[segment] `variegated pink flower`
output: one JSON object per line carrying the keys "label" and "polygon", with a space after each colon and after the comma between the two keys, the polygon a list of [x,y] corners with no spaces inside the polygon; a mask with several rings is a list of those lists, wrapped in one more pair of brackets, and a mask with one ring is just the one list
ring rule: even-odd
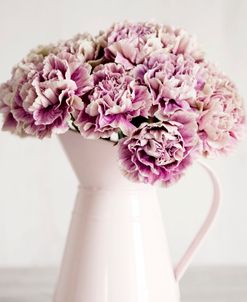
{"label": "variegated pink flower", "polygon": [[161,120],[166,119],[168,115],[172,114],[177,110],[181,109],[186,110],[191,110],[190,104],[195,102],[199,92],[203,89],[206,79],[207,72],[202,66],[196,63],[193,57],[180,54],[176,55],[168,53],[164,53],[159,51],[152,54],[146,58],[143,64],[140,64],[134,68],[132,72],[135,78],[139,80],[141,84],[146,85],[152,93],[153,105],[151,114]]}
{"label": "variegated pink flower", "polygon": [[62,52],[67,52],[76,56],[81,60],[86,62],[89,61],[93,61],[99,59],[98,57],[100,45],[99,44],[93,36],[88,33],[84,33],[82,34],[78,34],[71,39],[59,42],[58,45],[58,49]]}
{"label": "variegated pink flower", "polygon": [[151,23],[131,23],[126,22],[122,23],[116,24],[107,31],[105,35],[105,55],[108,60],[113,60],[117,63],[122,64],[127,70],[133,68],[137,64],[142,63],[146,56],[154,51],[162,48],[161,40],[157,37],[157,33],[156,26]]}
{"label": "variegated pink flower", "polygon": [[178,180],[184,172],[187,167],[191,164],[194,157],[197,153],[197,146],[198,140],[197,129],[197,125],[194,114],[182,111],[177,111],[169,121],[150,124],[145,123],[139,128],[134,131],[131,136],[121,140],[119,147],[119,153],[120,165],[124,174],[132,180],[139,182],[150,183],[152,184],[158,182],[164,185],[168,185]]}
{"label": "variegated pink flower", "polygon": [[27,69],[28,68],[32,68],[36,70],[38,69],[38,66],[42,66],[43,61],[45,57],[46,57],[50,54],[54,54],[56,55],[61,52],[57,46],[56,44],[50,44],[46,45],[40,45],[30,51],[21,61],[17,66],[17,68]]}
{"label": "variegated pink flower", "polygon": [[208,65],[209,75],[207,83],[198,101],[198,105],[201,110],[199,125],[200,136],[202,141],[204,155],[208,155],[222,153],[226,153],[233,148],[242,135],[245,128],[245,122],[246,122],[244,106],[242,98],[240,97],[234,84],[228,77],[218,71],[214,65]]}
{"label": "variegated pink flower", "polygon": [[196,62],[200,62],[204,61],[204,54],[199,45],[195,37],[190,34],[185,30],[180,28],[176,28],[168,25],[158,25],[157,28],[157,34],[160,40],[165,51],[174,54],[180,54],[192,56]]}
{"label": "variegated pink flower", "polygon": [[196,62],[199,62],[205,60],[203,54],[199,47],[195,38],[187,33],[185,30],[164,25],[144,22],[134,23],[125,22],[114,24],[101,38],[102,44],[105,48],[105,55],[107,59],[112,60],[123,65],[127,69],[133,68],[136,64],[140,64],[150,54],[157,50],[161,50],[166,53],[189,55],[193,57]]}
{"label": "variegated pink flower", "polygon": [[[4,121],[2,127],[2,129],[6,131],[10,131],[17,134],[21,136],[26,136],[27,134],[25,130],[23,129],[27,127],[27,121],[33,122],[32,115],[27,111],[23,107],[23,100],[27,94],[33,94],[33,88],[31,84],[31,75],[40,71],[42,71],[44,58],[50,54],[54,54],[58,52],[58,50],[54,44],[50,44],[48,45],[41,45],[36,48],[31,50],[12,70],[12,78],[8,81],[0,86],[0,110],[3,114]],[[42,137],[48,132],[46,130],[42,135],[37,136]],[[23,97],[23,99],[19,96],[20,92]],[[25,119],[22,117],[25,116]]]}
{"label": "variegated pink flower", "polygon": [[87,95],[83,98],[85,106],[81,112],[80,111],[77,117],[75,123],[82,135],[91,138],[109,138],[113,133],[117,133],[120,129],[125,135],[129,135],[135,127],[131,122],[132,118],[141,116],[147,117],[151,103],[151,98],[149,93],[147,87],[137,84],[134,78],[128,74],[122,66],[114,63],[108,63],[108,64],[97,66],[94,70],[93,74],[94,84],[94,89]]}
{"label": "variegated pink flower", "polygon": [[115,23],[111,28],[106,31],[105,36],[107,40],[107,44],[112,44],[121,40],[128,39],[132,40],[136,38],[144,38],[148,36],[156,35],[156,27],[157,25],[147,22],[143,22],[133,23],[125,21],[121,23]]}
{"label": "variegated pink flower", "polygon": [[17,122],[17,132],[20,133],[24,132],[30,135],[34,135],[41,138],[52,135],[50,133],[62,133],[69,129],[68,122],[70,119],[70,112],[76,109],[80,109],[83,105],[82,101],[80,97],[92,88],[92,84],[90,74],[90,65],[83,64],[70,54],[64,53],[57,55],[51,54],[45,57],[42,67],[38,64],[37,70],[28,68],[25,69],[21,66],[14,70],[14,76],[19,73],[18,83],[11,106],[11,112],[14,118]]}

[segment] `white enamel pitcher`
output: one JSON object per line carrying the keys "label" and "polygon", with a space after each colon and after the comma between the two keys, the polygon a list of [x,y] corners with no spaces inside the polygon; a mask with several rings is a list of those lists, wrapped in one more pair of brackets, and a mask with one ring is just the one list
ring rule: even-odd
{"label": "white enamel pitcher", "polygon": [[83,139],[79,134],[70,131],[65,134],[58,136],[60,140],[80,183],[76,202],[72,217],[57,287],[53,302],[180,302],[178,283],[202,240],[208,231],[215,217],[219,203],[219,184],[212,171],[203,164],[202,165],[211,177],[214,189],[213,202],[207,218],[183,257],[174,269],[171,264],[161,212],[156,193],[155,186],[132,183],[122,175],[117,162],[117,148],[107,141]]}

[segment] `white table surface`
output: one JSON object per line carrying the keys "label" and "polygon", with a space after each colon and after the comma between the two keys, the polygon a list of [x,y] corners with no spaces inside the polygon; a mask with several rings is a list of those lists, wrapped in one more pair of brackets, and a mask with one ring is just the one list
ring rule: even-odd
{"label": "white table surface", "polygon": [[[192,268],[186,273],[180,284],[182,300],[182,302],[247,302],[247,267],[209,267],[207,268]],[[0,269],[0,302],[51,302],[56,279],[57,277],[57,269],[42,269]]]}

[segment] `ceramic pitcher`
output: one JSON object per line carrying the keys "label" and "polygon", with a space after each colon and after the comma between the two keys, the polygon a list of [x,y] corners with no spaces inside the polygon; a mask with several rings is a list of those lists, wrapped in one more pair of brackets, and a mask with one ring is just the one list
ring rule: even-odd
{"label": "ceramic pitcher", "polygon": [[58,136],[79,181],[79,187],[75,207],[73,213],[60,273],[54,298],[54,302],[180,302],[180,297],[178,283],[200,243],[205,236],[215,217],[219,203],[219,188],[218,183],[212,171],[204,165],[203,166],[211,177],[214,189],[213,201],[208,215],[197,235],[176,267],[172,267],[165,231],[155,187],[150,185],[133,183],[122,175],[118,165],[117,148],[113,144],[103,140],[85,140],[78,134],[70,131],[65,134]]}

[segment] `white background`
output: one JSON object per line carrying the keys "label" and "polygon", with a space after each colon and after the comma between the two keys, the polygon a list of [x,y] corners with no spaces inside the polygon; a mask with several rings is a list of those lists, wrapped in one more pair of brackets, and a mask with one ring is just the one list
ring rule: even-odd
{"label": "white background", "polygon": [[[41,0],[0,1],[0,82],[7,80],[12,66],[37,44],[50,42],[69,37],[78,32],[88,31],[94,33],[110,26],[112,22],[127,19],[135,21],[152,19],[156,21],[183,27],[196,35],[211,59],[215,60],[222,68],[238,85],[241,94],[247,99],[246,85],[247,55],[247,1],[241,0],[203,1],[147,0],[95,1],[69,0]],[[59,265],[76,189],[76,180],[56,138],[41,141],[29,138],[21,139],[6,133],[0,133],[0,266],[52,266]],[[194,265],[219,265],[223,264],[238,265],[247,264],[247,183],[246,179],[247,163],[247,141],[240,144],[234,155],[217,159],[211,162],[221,181],[223,193],[223,199],[220,214],[214,228],[193,262]],[[160,189],[159,193],[174,261],[182,254],[206,213],[210,197],[210,185],[204,173],[195,165],[181,182],[165,192]]]}

